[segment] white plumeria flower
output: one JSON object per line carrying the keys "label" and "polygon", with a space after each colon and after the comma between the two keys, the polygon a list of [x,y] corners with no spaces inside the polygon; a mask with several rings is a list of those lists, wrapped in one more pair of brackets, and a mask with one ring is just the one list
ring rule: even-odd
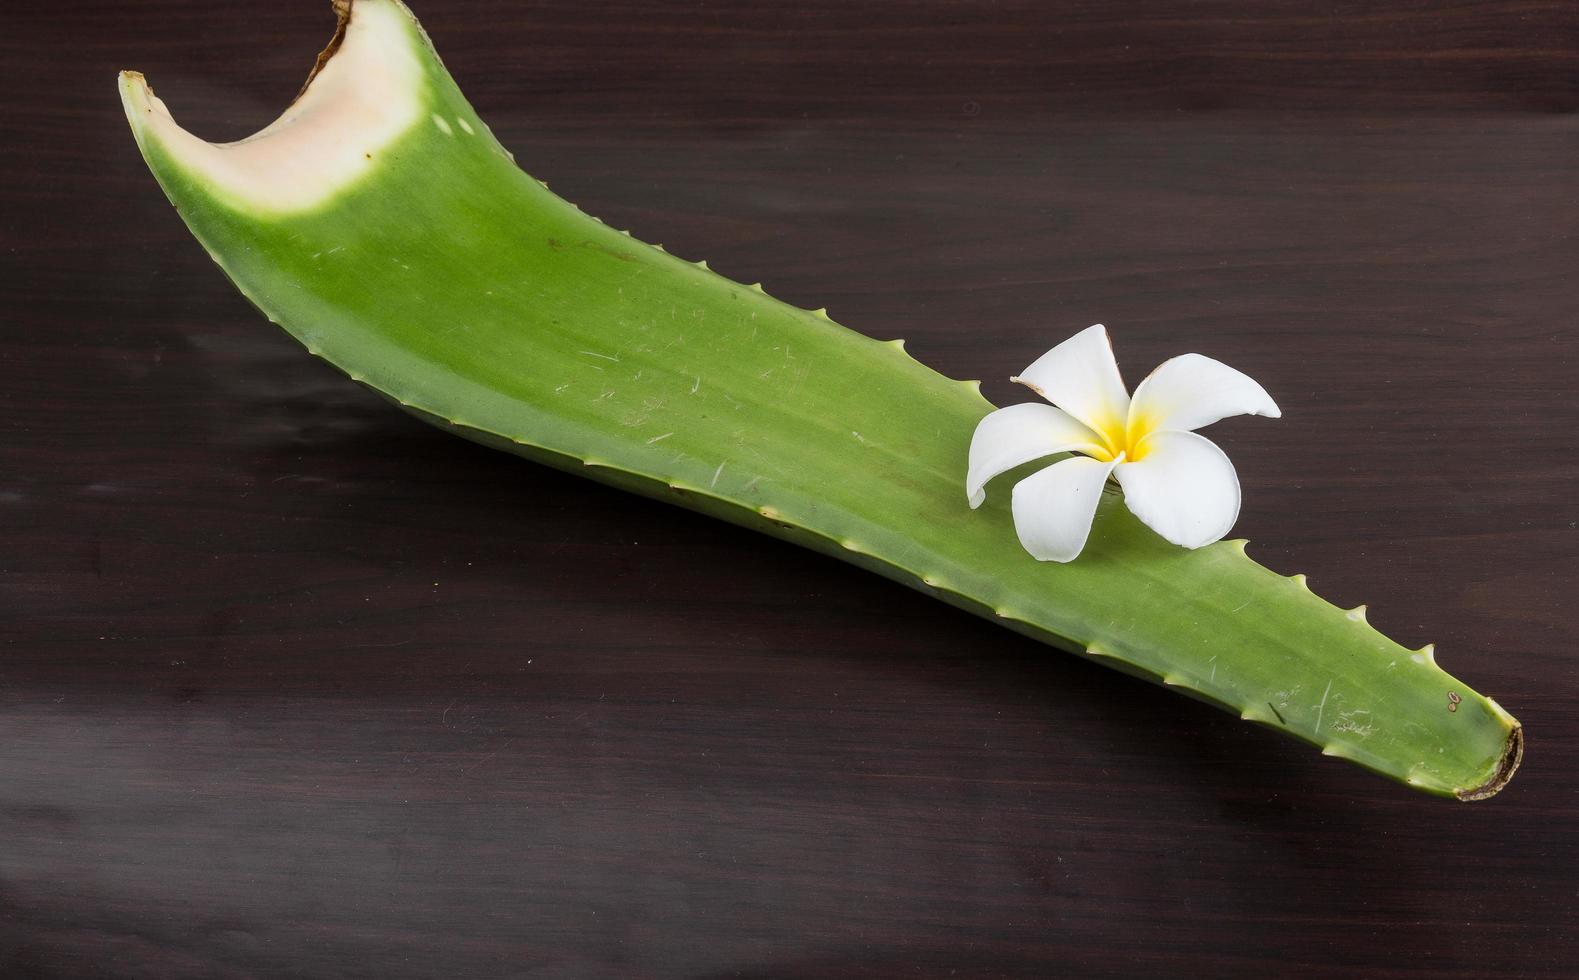
{"label": "white plumeria flower", "polygon": [[1012,493],[1012,513],[1021,544],[1037,560],[1067,562],[1078,556],[1087,540],[1104,485],[1111,475],[1123,489],[1126,504],[1135,516],[1172,543],[1192,549],[1220,540],[1237,521],[1241,491],[1234,468],[1219,446],[1192,431],[1231,415],[1248,414],[1279,418],[1282,412],[1261,385],[1243,373],[1194,352],[1164,361],[1129,396],[1120,375],[1105,328],[1099,323],[1062,342],[1012,380],[1027,386],[1053,404],[1027,403],[996,410],[980,422],[970,443],[967,494],[972,509],[981,506],[989,480],[1015,467],[1052,454],[1069,452],[1085,454],[1062,460],[1016,483]]}

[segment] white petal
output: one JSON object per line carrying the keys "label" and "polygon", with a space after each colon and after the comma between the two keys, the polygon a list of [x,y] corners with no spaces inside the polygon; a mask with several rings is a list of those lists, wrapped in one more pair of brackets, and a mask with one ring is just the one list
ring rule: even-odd
{"label": "white petal", "polygon": [[1128,414],[1129,398],[1120,375],[1105,328],[1099,323],[1080,332],[1043,355],[1013,380],[1026,385],[1072,416],[1098,432],[1110,432],[1120,439]]}
{"label": "white petal", "polygon": [[1000,474],[1017,466],[1054,453],[1074,451],[1103,453],[1101,437],[1059,409],[1046,404],[1028,403],[999,409],[983,418],[976,429],[970,446],[967,491],[970,506],[975,509],[985,500],[985,484]]}
{"label": "white petal", "polygon": [[1130,410],[1129,432],[1134,435],[1162,430],[1191,431],[1233,415],[1247,414],[1280,418],[1280,409],[1262,386],[1243,373],[1211,358],[1192,353],[1172,358],[1155,369],[1135,390]]}
{"label": "white petal", "polygon": [[1105,462],[1085,457],[1076,457],[1060,461],[1017,483],[1012,491],[1012,509],[1016,530],[1023,547],[1037,560],[1067,562],[1078,556],[1086,543],[1105,481],[1121,459]]}
{"label": "white petal", "polygon": [[1188,548],[1197,548],[1221,539],[1234,525],[1240,506],[1240,487],[1234,467],[1220,448],[1204,437],[1188,432],[1156,432],[1147,437],[1136,450],[1141,459],[1119,465],[1114,473],[1123,490],[1127,506],[1142,521],[1170,542]]}

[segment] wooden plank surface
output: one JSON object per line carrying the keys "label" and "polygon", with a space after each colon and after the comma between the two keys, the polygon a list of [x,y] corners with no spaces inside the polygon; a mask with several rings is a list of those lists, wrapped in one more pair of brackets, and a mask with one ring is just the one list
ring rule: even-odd
{"label": "wooden plank surface", "polygon": [[246,305],[190,239],[138,159],[111,86],[115,69],[143,69],[186,125],[214,139],[259,129],[289,101],[331,25],[320,4],[83,3],[0,14],[7,84],[0,172],[0,974],[31,977],[382,976],[1573,976],[1579,969],[1579,733],[1574,585],[1579,568],[1579,283],[1579,7],[1567,2],[1010,2],[607,3],[424,0],[416,9],[463,87],[529,171],[609,222],[878,337],[904,336],[918,358],[1010,401],[1009,376],[1074,329],[1106,321],[1131,378],[1185,349],[1222,357],[1267,384],[1286,414],[1214,429],[1240,468],[1252,555],[1341,604],[1370,603],[1372,621],[1500,700],[1528,727],[1525,767],[1498,799],[1467,806],[1422,797],[1213,710],[1053,651],[835,561],[453,440],[400,415],[303,353]]}

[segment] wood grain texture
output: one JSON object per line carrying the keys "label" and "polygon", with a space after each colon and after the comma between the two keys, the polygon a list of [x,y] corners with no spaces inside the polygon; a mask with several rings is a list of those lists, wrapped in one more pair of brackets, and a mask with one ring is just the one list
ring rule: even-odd
{"label": "wood grain texture", "polygon": [[1579,570],[1579,286],[1579,7],[1561,2],[1250,3],[572,3],[426,0],[416,7],[463,88],[531,172],[595,215],[878,337],[904,336],[917,357],[1008,401],[1007,376],[1073,329],[1106,321],[1131,378],[1183,349],[1220,356],[1267,384],[1286,418],[1216,429],[1241,470],[1250,553],[1342,605],[1370,602],[1372,622],[1503,701],[1528,728],[1525,768],[1498,799],[1465,807],[1421,797],[1204,707],[1057,653],[836,562],[443,437],[354,388],[253,313],[190,239],[140,163],[110,85],[117,68],[143,69],[187,126],[216,138],[258,129],[290,99],[332,23],[320,4],[85,3],[5,12],[0,50],[9,71],[0,172],[0,973],[19,976],[1046,976],[1572,976],[1579,953],[1575,578]]}

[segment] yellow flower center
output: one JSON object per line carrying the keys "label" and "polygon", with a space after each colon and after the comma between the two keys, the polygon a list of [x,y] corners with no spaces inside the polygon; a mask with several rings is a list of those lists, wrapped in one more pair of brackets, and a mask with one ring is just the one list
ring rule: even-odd
{"label": "yellow flower center", "polygon": [[1137,416],[1124,420],[1105,419],[1094,428],[1103,441],[1096,451],[1091,453],[1092,457],[1104,462],[1113,460],[1122,453],[1126,462],[1136,462],[1143,458],[1150,449],[1145,443],[1153,428],[1149,420],[1143,417]]}

